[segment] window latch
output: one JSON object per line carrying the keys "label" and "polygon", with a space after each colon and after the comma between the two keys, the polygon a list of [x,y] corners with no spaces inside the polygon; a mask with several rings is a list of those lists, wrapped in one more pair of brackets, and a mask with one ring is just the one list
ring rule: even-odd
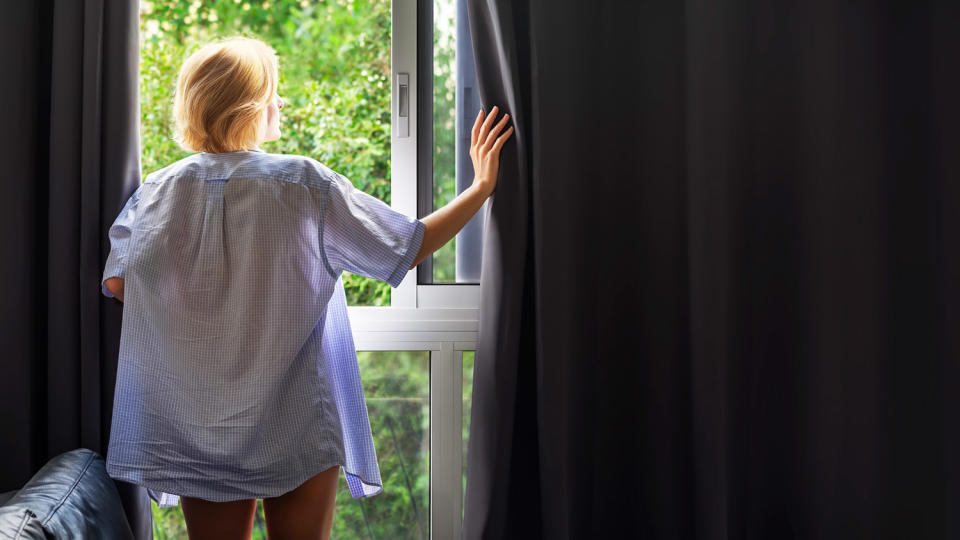
{"label": "window latch", "polygon": [[409,137],[409,73],[397,73],[397,86],[398,90],[397,97],[397,138],[405,138]]}

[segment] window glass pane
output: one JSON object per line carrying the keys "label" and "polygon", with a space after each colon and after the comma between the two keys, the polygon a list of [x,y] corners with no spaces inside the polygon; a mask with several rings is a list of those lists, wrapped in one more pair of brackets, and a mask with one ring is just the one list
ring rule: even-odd
{"label": "window glass pane", "polygon": [[[433,209],[440,208],[473,183],[472,163],[469,158],[470,130],[480,107],[479,98],[475,90],[475,71],[473,62],[464,0],[434,0],[433,75]],[[482,213],[478,212],[457,236],[433,254],[433,283],[479,283],[482,222]]]}
{"label": "window glass pane", "polygon": [[[205,0],[140,0],[140,93],[142,170],[144,176],[192,153],[181,149],[173,139],[172,103],[177,75],[183,59],[202,45],[221,37],[244,35],[261,39],[276,49],[280,63],[279,94],[287,100],[281,114],[281,140],[262,144],[265,152],[298,154],[313,157],[352,180],[356,187],[391,204],[390,119],[391,0],[358,0],[330,2],[315,0]],[[344,271],[343,278],[349,305],[390,306],[390,285]]]}
{"label": "window glass pane", "polygon": [[[470,427],[471,412],[473,385],[475,351],[463,351],[462,400],[462,411],[463,416],[462,421],[462,485],[463,501],[465,502],[465,494],[467,475],[467,455]],[[461,505],[462,515],[465,504]]]}
{"label": "window glass pane", "polygon": [[430,439],[429,392],[430,351],[359,351],[358,356],[367,407],[384,488],[383,492],[371,498],[353,499],[341,473],[332,538],[428,539],[430,528],[429,483]]}
{"label": "window glass pane", "polygon": [[[456,104],[455,100],[456,86],[456,51],[455,47],[456,29],[456,0],[434,0],[434,33],[433,144],[433,176],[434,180],[433,201],[434,209],[442,208],[456,196],[455,137]],[[456,237],[433,253],[433,275],[434,283],[455,281],[455,252]]]}
{"label": "window glass pane", "polygon": [[[159,507],[158,504],[151,499],[151,504],[153,527],[153,536],[154,540],[161,540],[187,538],[188,536],[186,526],[180,506],[168,507]],[[258,512],[255,524],[253,538],[256,538],[258,529],[262,528],[263,532],[263,538],[266,538],[265,527],[262,523],[262,502],[258,507]]]}

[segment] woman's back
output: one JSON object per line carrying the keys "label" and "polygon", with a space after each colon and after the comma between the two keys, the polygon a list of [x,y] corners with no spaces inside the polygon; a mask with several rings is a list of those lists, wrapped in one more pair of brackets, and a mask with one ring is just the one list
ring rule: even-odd
{"label": "woman's back", "polygon": [[245,357],[250,361],[290,360],[318,319],[337,279],[326,270],[320,250],[321,216],[324,176],[303,158],[252,152],[193,155],[148,177],[139,190],[138,216],[127,257],[126,304],[145,314],[170,348],[184,348],[200,358]]}
{"label": "woman's back", "polygon": [[[124,315],[111,441],[107,457],[108,471],[116,478],[143,484],[158,492],[216,501],[271,497],[286,493],[320,470],[341,463],[356,495],[379,491],[379,481],[339,274],[345,269],[398,285],[416,256],[424,233],[423,223],[354,188],[350,181],[310,158],[253,151],[194,154],[148,176],[109,230],[113,248],[103,277],[122,276],[125,280]],[[332,296],[335,302],[334,317],[325,317]]]}

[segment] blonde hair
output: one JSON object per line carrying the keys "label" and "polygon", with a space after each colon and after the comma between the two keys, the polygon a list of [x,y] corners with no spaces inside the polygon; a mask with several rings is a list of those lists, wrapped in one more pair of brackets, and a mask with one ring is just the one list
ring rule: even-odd
{"label": "blonde hair", "polygon": [[173,111],[176,125],[174,139],[185,150],[215,153],[254,149],[264,135],[262,131],[268,104],[277,90],[278,78],[278,63],[275,51],[261,40],[243,37],[234,37],[206,45],[189,56],[180,68],[175,93]]}

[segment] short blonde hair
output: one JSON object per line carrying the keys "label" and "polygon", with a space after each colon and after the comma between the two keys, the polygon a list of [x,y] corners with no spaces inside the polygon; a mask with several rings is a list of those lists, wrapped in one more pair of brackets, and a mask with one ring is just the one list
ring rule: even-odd
{"label": "short blonde hair", "polygon": [[176,124],[174,139],[185,150],[215,153],[254,149],[263,136],[262,131],[268,104],[277,90],[278,78],[278,63],[275,51],[261,40],[243,37],[233,37],[206,45],[189,56],[181,67],[175,92],[173,112]]}

